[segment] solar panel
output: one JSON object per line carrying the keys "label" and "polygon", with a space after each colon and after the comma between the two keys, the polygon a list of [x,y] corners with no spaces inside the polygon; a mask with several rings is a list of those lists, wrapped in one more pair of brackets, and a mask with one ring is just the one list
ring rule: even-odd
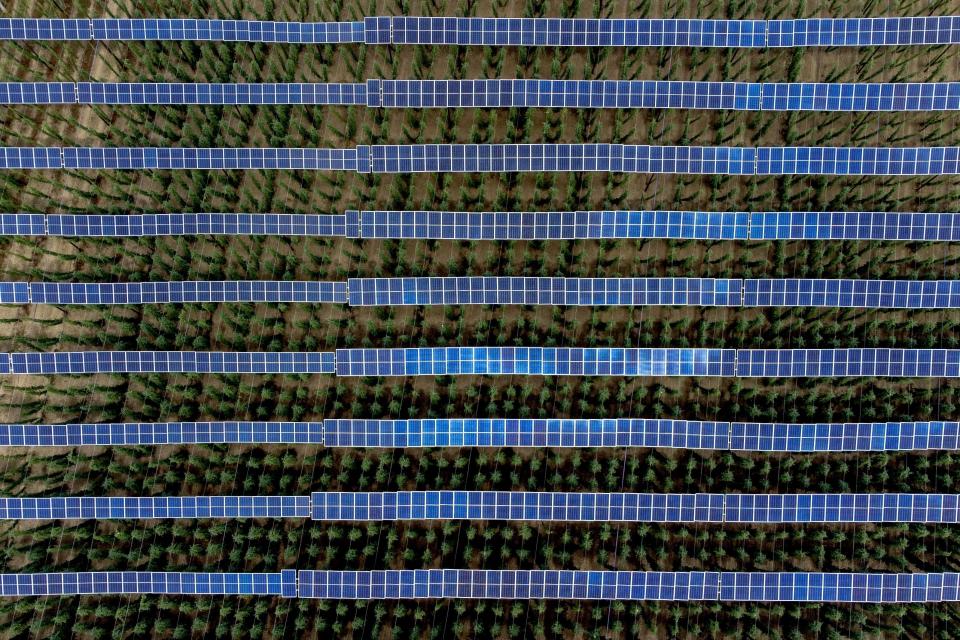
{"label": "solar panel", "polygon": [[61,149],[57,147],[0,147],[0,169],[59,169],[63,167],[63,163]]}
{"label": "solar panel", "polygon": [[152,496],[148,497],[56,497],[36,498],[30,497],[0,498],[0,520],[101,519],[157,519],[180,518],[305,518],[311,516],[311,499],[307,496],[215,496],[181,497]]}
{"label": "solar panel", "polygon": [[[92,214],[52,214],[46,217],[49,236],[122,236],[215,235],[274,235],[297,236],[344,236],[346,219],[344,215],[257,213],[174,213],[166,214],[104,215]],[[6,215],[24,215],[20,214],[1,214]]]}
{"label": "solar panel", "polygon": [[0,104],[77,104],[76,84],[71,82],[0,82]]}
{"label": "solar panel", "polygon": [[0,235],[13,236],[41,236],[46,235],[46,217],[42,214],[16,213],[0,213]]}
{"label": "solar panel", "polygon": [[133,571],[17,574],[10,573],[0,574],[0,596],[19,596],[137,594],[223,595],[288,595],[281,592],[293,576],[287,575],[282,579],[281,573],[200,573]]}
{"label": "solar panel", "polygon": [[873,148],[827,147],[761,147],[756,149],[756,175],[779,175],[792,174],[815,175],[950,175],[960,173],[960,147]]}
{"label": "solar panel", "polygon": [[759,212],[749,214],[749,240],[791,239],[822,240],[890,240],[913,241],[960,241],[960,213],[834,212]]}
{"label": "solar panel", "polygon": [[821,18],[782,20],[767,21],[765,44],[770,47],[848,46],[925,45],[954,44],[960,42],[960,18],[949,16],[927,16],[923,17],[859,18]]}
{"label": "solar panel", "polygon": [[635,173],[755,174],[754,164],[755,148],[674,146],[668,147],[641,145],[600,144],[419,144],[415,145],[370,145],[372,173],[465,172],[601,171]]}
{"label": "solar panel", "polygon": [[960,377],[960,350],[940,349],[867,349],[805,349],[783,350],[743,349],[737,351],[736,375],[741,377]]}
{"label": "solar panel", "polygon": [[735,351],[727,349],[649,349],[627,348],[553,348],[531,347],[448,347],[450,348],[342,349],[336,351],[336,374],[342,376],[393,376],[486,374],[491,375],[651,375],[672,376],[687,375],[710,376],[733,376],[735,369]]}
{"label": "solar panel", "polygon": [[259,444],[263,443],[292,444],[324,444],[323,422],[276,422],[216,421],[210,422],[112,423],[40,424],[0,424],[0,446],[132,446],[178,444]]}
{"label": "solar panel", "polygon": [[95,40],[182,40],[314,44],[358,43],[363,41],[363,22],[286,22],[239,20],[179,19],[92,19],[91,24],[91,38]]}
{"label": "solar panel", "polygon": [[[195,104],[228,105],[367,105],[367,85],[363,83],[96,83],[82,82],[76,84],[76,97],[70,88],[70,103],[122,105],[128,104],[171,105]],[[0,85],[0,98],[4,95]]]}
{"label": "solar panel", "polygon": [[161,351],[87,351],[83,352],[29,353],[6,353],[0,360],[0,373],[25,374],[82,374],[105,373],[249,373],[253,374],[334,373],[334,354],[330,352],[223,352]]}
{"label": "solar panel", "polygon": [[0,282],[0,304],[24,304],[30,302],[29,284],[24,282]]}
{"label": "solar panel", "polygon": [[743,283],[743,305],[748,306],[795,306],[879,308],[944,309],[960,307],[960,281],[855,280],[799,279],[745,279]]}
{"label": "solar panel", "polygon": [[954,450],[960,446],[960,422],[929,421],[925,422],[833,423],[796,424],[792,423],[751,423],[735,422],[729,425],[729,447],[734,450],[759,451],[825,452],[844,451],[886,451],[939,449]]}
{"label": "solar panel", "polygon": [[806,110],[829,111],[939,111],[960,109],[960,82],[942,83],[761,83],[761,94],[759,110],[770,111],[793,111]]}
{"label": "solar panel", "polygon": [[742,281],[735,279],[665,278],[546,278],[524,277],[419,277],[415,278],[353,278],[348,281],[350,306],[379,305],[499,304],[544,305],[699,305],[736,306],[741,304]]}
{"label": "solar panel", "polygon": [[356,149],[284,148],[113,148],[70,147],[63,149],[62,168],[69,169],[273,169],[299,170],[357,170]]}
{"label": "solar panel", "polygon": [[91,20],[82,18],[74,19],[20,18],[0,18],[0,40],[87,40],[92,39]]}
{"label": "solar panel", "polygon": [[[748,239],[751,214],[742,212],[646,211],[495,212],[412,211],[360,211],[360,235],[364,238],[419,238],[481,240],[556,240],[561,239],[622,238]],[[957,233],[960,238],[960,216],[957,217]]]}
{"label": "solar panel", "polygon": [[[101,304],[105,305],[130,304],[230,302],[305,303],[347,303],[347,282],[297,281],[182,281],[177,282],[104,283],[28,283],[30,302],[36,304]],[[0,302],[4,302],[3,289],[4,284],[24,284],[20,283],[0,283]]]}

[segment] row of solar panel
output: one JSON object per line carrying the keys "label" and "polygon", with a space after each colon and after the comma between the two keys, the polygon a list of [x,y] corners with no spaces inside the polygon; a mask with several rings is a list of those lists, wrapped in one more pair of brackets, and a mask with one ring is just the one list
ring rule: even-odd
{"label": "row of solar panel", "polygon": [[960,213],[803,212],[594,211],[538,212],[367,211],[348,211],[342,215],[308,214],[199,213],[113,215],[0,213],[0,235],[21,236],[135,237],[177,235],[238,235],[345,236],[350,238],[504,240],[619,238],[655,238],[765,240],[786,239],[960,241]]}
{"label": "row of solar panel", "polygon": [[960,523],[960,494],[652,494],[648,493],[441,491],[360,492],[316,492],[308,496],[94,497],[0,497],[0,520],[275,518],[308,518],[324,521],[383,521],[437,519],[691,523]]}
{"label": "row of solar panel", "polygon": [[369,107],[406,108],[469,108],[474,107],[720,109],[756,111],[943,111],[960,109],[960,83],[761,83],[690,81],[480,79],[476,80],[369,80],[364,83],[144,83],[0,82],[0,104],[203,105],[363,105]]}
{"label": "row of solar panel", "polygon": [[347,282],[307,281],[176,281],[169,282],[107,283],[6,282],[0,282],[0,304],[98,304],[102,305],[172,303],[235,302],[262,302],[347,303]]}
{"label": "row of solar panel", "polygon": [[315,444],[331,447],[455,447],[472,446],[499,447],[631,447],[810,452],[927,450],[932,449],[960,450],[960,422],[801,423],[758,423],[641,419],[464,419],[382,420],[352,419],[328,419],[321,422],[172,422],[158,423],[0,424],[0,446],[45,446],[202,444],[217,443],[255,444],[266,443]]}
{"label": "row of solar panel", "polygon": [[87,352],[25,353],[0,353],[0,374],[71,374],[94,373],[249,373],[254,374],[335,373],[335,354],[331,352],[207,352],[185,351],[85,351]]}
{"label": "row of solar panel", "polygon": [[778,350],[602,348],[488,347],[449,347],[445,348],[343,349],[336,351],[336,375],[341,376],[491,375],[707,376],[741,377],[960,377],[960,350],[926,349],[812,349]]}
{"label": "row of solar panel", "polygon": [[960,494],[683,494],[503,492],[489,491],[400,491],[396,492],[315,493],[311,495],[312,519],[317,520],[407,520],[440,519],[687,523],[753,523],[764,524],[799,523],[960,523]]}
{"label": "row of solar panel", "polygon": [[662,348],[439,347],[435,348],[341,349],[334,352],[238,352],[136,351],[34,352],[0,353],[0,374],[160,373],[334,373],[339,376],[495,375],[657,376],[769,377],[960,377],[960,349],[742,349]]}
{"label": "row of solar panel", "polygon": [[397,598],[582,599],[609,600],[665,600],[847,602],[938,602],[960,600],[960,573],[902,574],[771,572],[665,572],[521,570],[438,570],[355,571],[297,571],[299,597],[344,599]]}
{"label": "row of solar panel", "polygon": [[309,518],[312,513],[312,502],[310,496],[214,496],[180,497],[153,496],[149,497],[92,497],[0,498],[0,520],[99,519],[154,519],[177,518]]}
{"label": "row of solar panel", "polygon": [[0,574],[0,596],[19,596],[137,594],[224,595],[272,595],[290,597],[297,597],[297,571],[286,571],[275,573],[214,573],[115,571],[109,572],[47,573],[27,574]]}
{"label": "row of solar panel", "polygon": [[870,148],[827,147],[694,147],[603,144],[487,144],[479,145],[376,145],[345,149],[288,148],[184,148],[0,147],[0,169],[107,169],[140,170],[150,169],[239,170],[263,169],[357,171],[361,173],[480,172],[604,172],[753,175],[951,175],[960,173],[960,147]]}
{"label": "row of solar panel", "polygon": [[920,45],[954,44],[960,42],[960,18],[951,16],[871,18],[822,18],[775,20],[490,18],[418,17],[396,16],[388,17],[369,17],[353,22],[280,22],[235,20],[175,19],[56,19],[0,18],[0,40],[188,40],[315,44],[334,43],[517,46],[618,46],[763,47]]}

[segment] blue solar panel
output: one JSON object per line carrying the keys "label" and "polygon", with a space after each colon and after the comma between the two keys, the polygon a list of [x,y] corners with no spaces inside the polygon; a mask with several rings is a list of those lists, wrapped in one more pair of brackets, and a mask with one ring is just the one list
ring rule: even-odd
{"label": "blue solar panel", "polygon": [[[29,283],[29,301],[35,304],[102,304],[106,305],[125,304],[179,303],[229,302],[310,303],[347,303],[347,282],[289,281],[228,281],[212,282],[183,281],[177,282],[130,283]],[[0,283],[0,302],[3,302],[3,286],[22,283]]]}
{"label": "blue solar panel", "polygon": [[92,38],[91,20],[87,19],[0,18],[0,40],[88,40]]}
{"label": "blue solar panel", "polygon": [[69,82],[0,82],[0,104],[73,104],[78,102],[75,83]]}
{"label": "blue solar panel", "polygon": [[[641,211],[498,212],[407,211],[361,211],[360,216],[360,235],[364,238],[401,238],[531,240],[606,238],[678,238],[701,239],[747,239],[751,214],[742,212]],[[957,233],[960,238],[960,216],[958,216]]]}
{"label": "blue solar panel", "polygon": [[827,452],[834,451],[887,451],[941,449],[954,450],[960,447],[960,422],[931,421],[927,422],[835,423],[806,424],[784,423],[747,423],[735,422],[729,425],[729,447],[734,450],[761,451]]}
{"label": "blue solar panel", "polygon": [[220,421],[216,422],[111,423],[45,424],[0,424],[0,446],[129,446],[179,444],[250,444],[273,443],[296,444],[324,444],[323,422],[272,422]]}
{"label": "blue solar panel", "polygon": [[662,375],[733,376],[735,369],[735,351],[727,349],[649,349],[627,348],[553,348],[531,347],[452,347],[448,348],[370,349],[341,349],[336,351],[336,374],[342,376],[391,376],[480,374],[499,375]]}
{"label": "blue solar panel", "polygon": [[59,169],[64,166],[60,147],[0,147],[0,169]]}
{"label": "blue solar panel", "polygon": [[198,573],[131,571],[51,573],[23,574],[0,574],[0,596],[18,596],[140,594],[219,595],[281,595],[284,584],[280,573]]}
{"label": "blue solar panel", "polygon": [[285,148],[96,148],[71,147],[63,149],[63,168],[70,169],[244,169],[357,170],[356,149]]}
{"label": "blue solar panel", "polygon": [[344,215],[256,213],[181,213],[175,214],[111,215],[81,214],[52,214],[46,217],[49,236],[155,236],[178,235],[275,235],[298,236],[343,236],[345,231],[345,219]]}
{"label": "blue solar panel", "polygon": [[0,373],[27,374],[142,373],[250,373],[254,374],[275,373],[334,373],[334,354],[330,352],[191,352],[169,351],[88,351],[83,352],[31,353],[6,353],[0,360]]}
{"label": "blue solar panel", "polygon": [[940,349],[853,349],[737,350],[736,375],[742,377],[917,377],[960,377],[960,350]]}
{"label": "blue solar panel", "polygon": [[364,31],[362,22],[283,22],[240,20],[172,19],[92,19],[91,23],[92,39],[99,40],[186,40],[313,44],[363,42]]}
{"label": "blue solar panel", "polygon": [[14,520],[85,519],[155,519],[178,518],[305,518],[311,516],[311,499],[307,496],[221,496],[175,497],[154,496],[150,497],[98,497],[0,498],[0,519]]}
{"label": "blue solar panel", "polygon": [[819,240],[890,240],[913,241],[960,241],[960,213],[836,212],[759,212],[749,214],[749,240],[794,239]]}
{"label": "blue solar panel", "polygon": [[805,306],[828,307],[884,308],[939,309],[960,307],[960,281],[855,280],[797,279],[772,279],[766,280],[748,279],[743,281],[744,289],[743,305],[748,306]]}
{"label": "blue solar panel", "polygon": [[830,111],[939,111],[960,109],[960,83],[949,82],[945,83],[761,83],[761,108],[765,111],[788,111],[807,110]]}
{"label": "blue solar panel", "polygon": [[[277,105],[281,104],[328,105],[367,105],[367,84],[359,83],[114,83],[95,83],[83,82],[76,84],[76,97],[71,86],[69,102],[78,102],[82,104],[146,104]],[[0,85],[0,99],[4,95]]]}
{"label": "blue solar panel", "polygon": [[713,109],[761,110],[761,83],[669,81],[550,80],[514,79],[478,79],[472,80],[381,80],[382,107],[420,108],[465,107],[636,108]]}
{"label": "blue solar panel", "polygon": [[851,46],[918,45],[953,44],[960,43],[960,18],[949,16],[928,16],[924,17],[883,18],[818,18],[768,21],[766,29],[766,46],[777,47]]}
{"label": "blue solar panel", "polygon": [[373,305],[504,304],[545,305],[699,305],[736,306],[741,304],[742,280],[733,279],[665,278],[560,278],[508,277],[420,277],[416,278],[355,278],[349,280],[349,303],[353,306]]}
{"label": "blue solar panel", "polygon": [[30,302],[30,297],[29,284],[24,282],[0,282],[0,304],[22,304]]}
{"label": "blue solar panel", "polygon": [[816,147],[761,147],[756,150],[756,174],[764,175],[804,174],[808,175],[951,175],[960,173],[960,147],[873,148]]}
{"label": "blue solar panel", "polygon": [[676,146],[670,147],[610,144],[479,144],[473,145],[423,144],[417,145],[372,145],[370,149],[372,173],[463,172],[598,171],[637,173],[755,174],[754,148]]}
{"label": "blue solar panel", "polygon": [[0,235],[17,236],[41,236],[46,235],[46,217],[42,214],[16,213],[0,213]]}

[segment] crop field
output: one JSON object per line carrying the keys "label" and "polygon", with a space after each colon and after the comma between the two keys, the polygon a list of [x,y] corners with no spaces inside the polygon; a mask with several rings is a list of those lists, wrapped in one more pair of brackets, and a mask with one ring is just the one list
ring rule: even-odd
{"label": "crop field", "polygon": [[[147,571],[273,572],[283,569],[580,569],[694,571],[928,572],[960,570],[960,530],[949,524],[776,524],[768,525],[474,521],[318,522],[305,519],[0,521],[0,572]],[[960,455],[950,451],[783,453],[633,448],[333,448],[310,445],[233,444],[108,447],[0,447],[0,496],[111,496],[306,495],[314,491],[464,490],[680,493],[960,492]],[[337,377],[329,375],[100,374],[64,376],[0,376],[0,423],[86,423],[233,420],[312,421],[334,418],[662,418],[758,422],[960,421],[960,378],[761,378],[502,376]],[[0,305],[0,351],[324,351],[353,347],[477,346],[799,348],[960,348],[958,310],[661,306],[353,306],[334,304],[205,303],[107,306]],[[0,281],[113,282],[196,280],[343,280],[356,277],[447,276],[960,279],[958,244],[943,242],[620,240],[509,241],[363,240],[339,237],[174,236],[134,238],[0,237]],[[756,176],[593,173],[482,173],[364,174],[347,171],[0,171],[0,211],[52,213],[266,212],[339,214],[351,210],[545,211],[590,210],[809,211],[959,211],[958,176]],[[478,600],[325,600],[148,595],[0,599],[0,638],[324,638],[953,638],[960,619],[957,603],[869,604]],[[674,109],[386,109],[350,106],[0,105],[0,144],[5,146],[308,147],[348,148],[366,144],[608,142],[657,145],[754,146],[960,146],[960,112],[760,112]],[[951,46],[765,49],[390,46],[180,42],[0,42],[0,81],[170,82],[363,82],[367,79],[555,78],[815,82],[940,82],[960,80],[960,48]],[[757,18],[960,14],[960,2],[854,2],[462,1],[99,1],[5,0],[0,10],[7,17],[207,17],[302,21],[348,21],[384,15]]]}

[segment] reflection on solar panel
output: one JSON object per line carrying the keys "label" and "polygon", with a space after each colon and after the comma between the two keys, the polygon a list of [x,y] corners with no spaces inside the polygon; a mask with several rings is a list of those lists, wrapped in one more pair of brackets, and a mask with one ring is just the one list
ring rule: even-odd
{"label": "reflection on solar panel", "polygon": [[[291,281],[224,281],[220,282],[196,281],[176,282],[114,283],[29,283],[29,301],[35,304],[107,304],[195,303],[214,302],[264,302],[281,303],[294,302],[317,303],[347,303],[347,282]],[[0,283],[0,302],[3,302],[3,286],[7,284],[24,284],[20,283]]]}
{"label": "reflection on solar panel", "polygon": [[289,597],[296,597],[296,571],[286,571],[279,573],[208,573],[114,571],[106,572],[48,573],[26,574],[0,574],[0,596],[17,596],[135,594],[233,595],[282,595]]}
{"label": "reflection on solar panel", "polygon": [[668,278],[560,278],[508,277],[423,277],[419,278],[358,278],[348,280],[349,302],[352,306],[375,305],[498,304],[549,305],[698,305],[737,306],[741,304],[742,280],[730,279]]}
{"label": "reflection on solar panel", "polygon": [[725,147],[662,146],[606,144],[439,144],[421,145],[370,145],[371,171],[375,173],[458,172],[522,172],[539,171],[556,172],[577,171],[594,172],[724,174],[751,175],[755,173],[755,148]]}
{"label": "reflection on solar panel", "polygon": [[0,520],[99,519],[224,518],[245,518],[249,517],[266,518],[305,518],[311,516],[311,499],[307,496],[221,496],[175,497],[153,496],[149,497],[94,497],[0,498]]}
{"label": "reflection on solar panel", "polygon": [[613,447],[617,446],[762,451],[790,451],[801,452],[957,449],[960,445],[960,422],[800,423],[759,423],[695,421],[663,419],[507,419],[451,418],[447,419],[377,420],[355,419],[328,419],[324,421],[323,445],[330,447],[451,447],[474,446],[501,447]]}
{"label": "reflection on solar panel", "polygon": [[362,22],[281,22],[234,20],[176,19],[60,19],[0,18],[0,40],[188,40],[315,44],[332,43],[477,45],[496,46],[613,46],[766,47],[916,45],[952,44],[960,42],[960,18],[949,16],[886,18],[827,18],[774,20],[652,19],[472,18],[395,16],[364,18]]}
{"label": "reflection on solar panel", "polygon": [[0,374],[81,374],[104,373],[298,373],[334,373],[334,354],[330,352],[219,352],[143,351],[89,351],[85,352],[29,353],[0,353]]}
{"label": "reflection on solar panel", "polygon": [[58,446],[111,445],[130,446],[176,444],[259,444],[263,443],[324,444],[323,422],[256,422],[230,421],[224,422],[105,423],[53,424],[34,425],[30,424],[0,424],[0,446]]}
{"label": "reflection on solar panel", "polygon": [[173,105],[192,104],[230,105],[239,104],[262,105],[293,104],[320,105],[367,105],[367,89],[364,83],[220,83],[216,84],[198,83],[94,83],[82,82],[76,84],[76,98],[69,101],[84,104],[169,104]]}
{"label": "reflection on solar panel", "polygon": [[939,309],[960,307],[960,281],[847,280],[800,279],[748,279],[743,281],[743,306],[805,306],[828,307],[884,308]]}
{"label": "reflection on solar panel", "polygon": [[763,175],[807,174],[854,175],[951,175],[960,173],[960,147],[874,148],[818,147],[713,147],[600,144],[438,144],[430,145],[362,145],[352,149],[284,148],[102,148],[80,147],[48,148],[0,147],[0,169],[245,169],[348,170],[363,173],[473,172],[596,172]]}
{"label": "reflection on solar panel", "polygon": [[889,377],[960,377],[960,350],[946,349],[806,349],[784,350],[741,349],[737,351],[736,375],[742,377],[857,377],[866,376]]}
{"label": "reflection on solar panel", "polygon": [[751,523],[768,524],[791,523],[957,523],[959,494],[704,494],[677,494],[569,492],[436,491],[363,492],[314,492],[310,498],[313,520],[403,520],[440,519],[689,523]]}
{"label": "reflection on solar panel", "polygon": [[448,347],[450,348],[342,349],[336,351],[336,374],[342,376],[394,376],[483,374],[500,375],[592,375],[733,376],[736,368],[734,349],[652,349],[630,348],[553,348],[531,347]]}
{"label": "reflection on solar panel", "polygon": [[346,599],[391,599],[438,598],[624,600],[862,602],[926,602],[957,601],[960,596],[960,573],[905,574],[773,572],[766,573],[726,572],[657,572],[553,570],[466,570],[432,569],[426,570],[351,571],[298,571],[298,593],[301,598]]}
{"label": "reflection on solar panel", "polygon": [[[345,215],[300,214],[208,213],[181,213],[175,214],[112,215],[80,214],[51,214],[46,216],[47,236],[129,236],[133,237],[179,235],[264,235],[313,236],[343,236],[349,226]],[[6,216],[21,216],[25,214],[0,214],[0,225],[5,225]],[[40,216],[39,224],[42,229],[44,216]]]}
{"label": "reflection on solar panel", "polygon": [[471,107],[720,109],[758,111],[940,111],[960,109],[960,83],[768,83],[684,81],[504,79],[444,80],[370,80],[363,83],[120,83],[12,82],[0,83],[0,104],[124,104],[172,105],[195,104],[225,105],[252,104],[361,105],[370,107],[405,108],[467,108]]}

